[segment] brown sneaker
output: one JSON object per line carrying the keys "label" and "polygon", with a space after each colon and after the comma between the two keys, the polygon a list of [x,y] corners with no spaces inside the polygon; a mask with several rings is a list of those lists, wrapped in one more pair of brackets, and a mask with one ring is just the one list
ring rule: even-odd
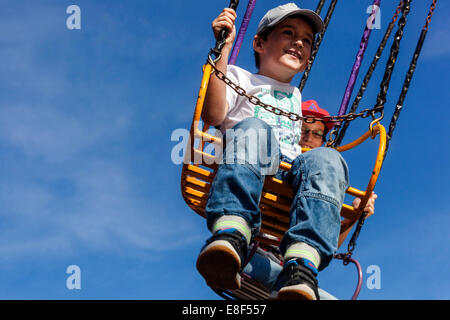
{"label": "brown sneaker", "polygon": [[199,254],[196,265],[197,269],[206,281],[207,285],[214,289],[231,290],[240,288],[241,280],[240,274],[242,265],[247,255],[247,243],[245,238],[240,232],[235,229],[225,229],[217,231],[211,238],[209,238]]}

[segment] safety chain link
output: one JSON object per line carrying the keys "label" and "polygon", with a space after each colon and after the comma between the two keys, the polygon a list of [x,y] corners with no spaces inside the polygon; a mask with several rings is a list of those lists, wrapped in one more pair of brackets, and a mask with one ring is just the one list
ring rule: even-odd
{"label": "safety chain link", "polygon": [[389,143],[392,138],[395,129],[401,112],[402,111],[404,102],[409,89],[410,84],[415,71],[422,48],[428,32],[428,28],[436,6],[436,0],[433,0],[427,17],[426,19],[426,23],[422,30],[412,59],[410,63],[410,66],[406,74],[401,93],[397,102],[394,113],[392,116],[391,121],[389,125],[389,129],[387,133],[387,142],[385,152],[385,157],[389,148]]}
{"label": "safety chain link", "polygon": [[[359,90],[349,111],[350,113],[356,111],[363,96],[368,86],[374,71],[381,57],[390,36],[403,6],[403,0],[400,0],[400,2],[396,9],[396,11],[376,52],[368,70],[364,78]],[[331,144],[335,147],[340,145],[343,139],[350,124],[349,122],[344,122],[339,132],[337,127],[333,134],[337,136],[335,139],[329,142]],[[330,135],[331,138],[334,135]]]}
{"label": "safety chain link", "polygon": [[[382,82],[380,86],[380,91],[377,98],[377,106],[384,105],[386,101],[386,97],[389,85],[394,68],[397,57],[400,47],[400,42],[403,36],[403,31],[406,24],[406,17],[410,10],[410,6],[411,0],[404,0],[401,12],[402,12],[402,15],[398,22],[398,28],[397,32],[394,37],[394,41],[392,45],[390,55],[386,67]],[[353,234],[348,246],[346,254],[339,254],[335,255],[336,258],[341,259],[346,266],[350,261],[351,257],[356,246],[356,242],[358,238],[360,232],[365,221],[367,213],[363,212],[359,218],[358,223]],[[398,19],[398,15],[393,18]],[[330,138],[331,140],[331,133]]]}
{"label": "safety chain link", "polygon": [[[327,12],[324,22],[324,28],[317,36],[315,40],[312,48],[309,62],[304,72],[300,82],[298,86],[300,92],[303,92],[304,87],[309,77],[310,72],[314,63],[315,59],[321,45],[323,39],[326,32],[338,0],[333,0]],[[316,10],[316,14],[320,14],[321,7]],[[323,7],[323,3],[320,3],[321,4]]]}
{"label": "safety chain link", "polygon": [[424,30],[428,31],[428,28],[432,18],[434,11],[436,7],[436,0],[433,0],[432,5],[431,5],[429,13],[427,17],[425,27],[424,25]]}
{"label": "safety chain link", "polygon": [[382,112],[385,106],[377,106],[371,109],[365,109],[358,113],[350,113],[339,116],[333,116],[317,117],[309,115],[301,116],[292,112],[288,112],[263,102],[258,97],[250,95],[241,87],[233,82],[221,71],[216,68],[214,63],[209,56],[208,63],[213,67],[213,72],[218,79],[222,81],[232,89],[239,95],[247,98],[251,104],[261,107],[265,110],[279,116],[284,116],[293,121],[303,121],[306,123],[315,123],[316,121],[330,123],[339,123],[343,121],[351,121],[360,118],[366,118],[370,116],[374,119],[376,112]]}

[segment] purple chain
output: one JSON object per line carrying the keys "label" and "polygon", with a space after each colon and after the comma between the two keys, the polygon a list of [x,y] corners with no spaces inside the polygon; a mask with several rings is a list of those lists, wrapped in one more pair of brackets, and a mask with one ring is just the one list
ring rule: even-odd
{"label": "purple chain", "polygon": [[[339,116],[345,114],[350,100],[361,65],[364,55],[368,45],[368,41],[371,33],[371,29],[366,25],[361,41],[359,50],[357,54],[356,60],[353,67],[345,92],[338,114]],[[379,7],[381,0],[374,0],[373,4],[373,8],[375,9],[374,5]]]}
{"label": "purple chain", "polygon": [[230,65],[234,65],[236,62],[237,57],[243,41],[245,34],[249,24],[253,10],[256,4],[256,0],[249,0],[249,2],[238,34],[235,45],[234,46],[230,57],[229,62]]}

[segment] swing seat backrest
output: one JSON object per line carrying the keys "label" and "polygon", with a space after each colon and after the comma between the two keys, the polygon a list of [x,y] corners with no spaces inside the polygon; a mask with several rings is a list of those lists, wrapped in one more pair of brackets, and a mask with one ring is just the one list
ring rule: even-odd
{"label": "swing seat backrest", "polygon": [[[202,89],[207,87],[207,82],[203,81],[193,119],[181,177],[181,188],[183,197],[188,206],[201,216],[205,217],[205,208],[209,193],[210,187],[215,175],[219,161],[213,153],[205,150],[214,150],[207,145],[212,144],[221,145],[221,139],[208,133],[209,126],[200,121],[201,112],[204,96]],[[290,209],[293,197],[292,188],[288,183],[277,179],[272,176],[266,176],[260,203],[260,209],[262,216],[261,231],[257,240],[270,245],[277,245],[289,227]],[[348,150],[358,145],[370,137],[374,138],[379,135],[379,147],[376,162],[369,181],[365,191],[349,187],[345,193],[362,199],[358,208],[344,204],[341,210],[341,226],[339,242],[339,247],[361,214],[375,186],[381,167],[386,146],[386,132],[382,125],[378,124],[358,139],[346,145],[336,148],[340,152]],[[282,170],[290,170],[290,164],[283,162],[279,165]]]}

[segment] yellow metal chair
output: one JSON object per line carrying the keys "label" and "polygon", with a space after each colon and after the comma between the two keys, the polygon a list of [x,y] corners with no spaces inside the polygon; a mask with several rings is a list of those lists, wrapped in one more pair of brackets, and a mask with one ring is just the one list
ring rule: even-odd
{"label": "yellow metal chair", "polygon": [[[181,177],[181,186],[183,197],[188,206],[201,216],[205,217],[204,211],[210,188],[216,172],[219,161],[213,153],[207,151],[215,148],[207,148],[208,144],[214,144],[221,145],[221,139],[208,133],[209,128],[207,124],[202,125],[201,116],[205,95],[212,70],[211,64],[205,64],[203,77],[191,126],[189,140]],[[268,175],[265,181],[260,203],[260,208],[262,215],[261,233],[256,240],[271,245],[277,245],[289,227],[290,209],[293,197],[292,189],[289,184]],[[357,222],[373,191],[383,162],[386,145],[386,130],[380,123],[374,123],[366,133],[356,140],[346,145],[335,148],[339,152],[346,151],[362,143],[370,137],[375,138],[378,134],[379,138],[378,151],[374,167],[365,191],[350,187],[345,191],[350,195],[361,198],[361,202],[357,210],[352,206],[344,204],[341,211],[341,227],[339,241],[339,246],[344,242],[353,225]],[[280,169],[288,171],[291,167],[289,163],[281,162]],[[310,149],[302,149],[306,152]]]}

